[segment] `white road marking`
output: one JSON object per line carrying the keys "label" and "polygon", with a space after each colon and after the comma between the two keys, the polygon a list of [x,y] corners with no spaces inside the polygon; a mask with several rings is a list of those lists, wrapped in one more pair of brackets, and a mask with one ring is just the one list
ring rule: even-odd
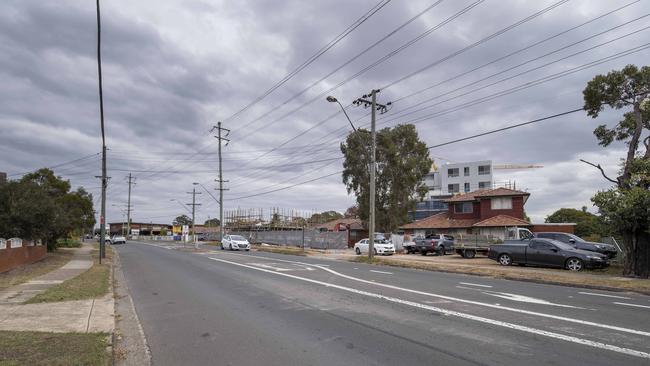
{"label": "white road marking", "polygon": [[488,288],[492,288],[494,286],[478,284],[462,282],[459,282],[459,284],[467,285],[471,286],[475,286]]}
{"label": "white road marking", "polygon": [[619,296],[613,295],[601,294],[597,293],[585,292],[578,292],[579,294],[595,296],[599,296],[604,297],[622,299],[632,299],[629,297]]}
{"label": "white road marking", "polygon": [[[650,337],[650,332],[627,328],[611,325],[582,320],[550,314],[515,308],[503,306],[496,304],[486,303],[459,298],[400,287],[372,281],[365,280],[342,274],[331,269],[318,265],[261,256],[255,256],[255,258],[261,258],[269,260],[306,264],[316,267],[341,277],[360,282],[393,289],[416,294],[444,299],[459,302],[503,310],[530,315],[565,321],[578,324],[607,329],[628,333]],[[228,253],[226,254],[244,256],[243,254]]]}
{"label": "white road marking", "polygon": [[635,304],[625,303],[617,302],[613,302],[614,304],[627,306],[636,307],[645,308],[650,309],[650,306]]}
{"label": "white road marking", "polygon": [[643,358],[650,359],[650,353],[599,342],[566,335],[511,323],[436,307],[412,301],[406,300],[366,291],[302,277],[282,272],[278,272],[266,269],[226,260],[212,257],[208,257],[209,259],[220,262],[286,277],[323,286],[387,301],[447,315],[492,325],[556,339],[601,349],[638,357]]}
{"label": "white road marking", "polygon": [[508,293],[491,291],[461,286],[455,286],[458,288],[479,291],[487,295],[498,297],[518,302],[534,303],[535,304],[554,306],[570,308],[581,309],[586,309],[584,308],[575,306],[553,303],[546,300],[531,297],[517,294]]}
{"label": "white road marking", "polygon": [[390,272],[382,271],[374,270],[370,270],[370,272],[385,274],[389,274],[391,275],[394,273]]}

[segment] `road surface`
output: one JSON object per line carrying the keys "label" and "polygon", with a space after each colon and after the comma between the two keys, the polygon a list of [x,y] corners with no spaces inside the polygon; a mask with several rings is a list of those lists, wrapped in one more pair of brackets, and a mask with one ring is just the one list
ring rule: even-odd
{"label": "road surface", "polygon": [[627,293],[611,292],[361,264],[259,252],[232,252],[226,251],[194,252],[174,250],[174,244],[130,242],[126,245],[117,246],[126,280],[151,351],[154,365],[528,365],[650,365],[650,297]]}

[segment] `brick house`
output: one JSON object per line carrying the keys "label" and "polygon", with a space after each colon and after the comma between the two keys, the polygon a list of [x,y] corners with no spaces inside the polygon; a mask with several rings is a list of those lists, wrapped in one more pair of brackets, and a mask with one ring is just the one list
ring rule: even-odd
{"label": "brick house", "polygon": [[342,218],[321,224],[317,224],[312,226],[313,229],[323,232],[328,231],[332,232],[347,231],[347,235],[348,247],[352,247],[357,241],[368,237],[368,231],[364,227],[362,220],[355,218]]}
{"label": "brick house", "polygon": [[400,227],[406,234],[419,235],[425,235],[433,233],[489,235],[503,239],[507,228],[518,227],[531,227],[530,223],[524,219],[524,206],[530,194],[526,192],[505,188],[479,190],[456,195],[446,200],[448,207],[447,211]]}

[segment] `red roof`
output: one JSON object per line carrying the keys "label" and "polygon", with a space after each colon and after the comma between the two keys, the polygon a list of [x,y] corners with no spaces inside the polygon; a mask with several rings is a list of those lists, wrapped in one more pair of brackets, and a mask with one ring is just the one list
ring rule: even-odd
{"label": "red roof", "polygon": [[314,228],[321,229],[326,229],[329,231],[335,231],[337,224],[344,227],[348,227],[352,230],[363,230],[363,224],[361,220],[356,218],[341,218],[343,219],[338,219],[327,222],[326,223],[313,225]]}
{"label": "red roof", "polygon": [[478,222],[478,219],[450,219],[447,212],[443,212],[405,225],[400,228],[405,229],[438,229],[461,228],[472,227],[474,223]]}
{"label": "red roof", "polygon": [[474,201],[481,198],[486,197],[513,196],[529,196],[530,193],[522,191],[505,188],[497,188],[495,189],[484,189],[466,193],[456,195],[446,200],[446,202],[459,202]]}
{"label": "red roof", "polygon": [[507,215],[497,215],[476,223],[472,226],[479,227],[490,227],[513,226],[530,226],[531,224],[524,220]]}

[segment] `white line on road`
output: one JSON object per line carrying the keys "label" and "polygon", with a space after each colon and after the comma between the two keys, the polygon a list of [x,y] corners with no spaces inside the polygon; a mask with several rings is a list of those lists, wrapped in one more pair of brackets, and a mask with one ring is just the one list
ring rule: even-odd
{"label": "white line on road", "polygon": [[[360,282],[421,295],[433,297],[486,307],[514,312],[564,321],[584,325],[612,330],[650,337],[650,332],[599,323],[583,320],[527,310],[503,306],[496,304],[486,303],[458,298],[449,296],[415,290],[391,285],[383,283],[378,283],[342,274],[331,269],[323,267],[317,264],[293,261],[279,259],[261,256],[255,256],[255,258],[263,258],[269,260],[304,264],[314,266],[331,273],[344,278]],[[246,256],[242,254],[224,253],[229,255]]]}
{"label": "white line on road", "polygon": [[626,303],[616,302],[612,302],[615,304],[627,306],[636,307],[645,308],[650,309],[650,306],[635,304]]}
{"label": "white line on road", "polygon": [[208,257],[209,259],[220,262],[286,277],[344,291],[353,293],[404,305],[414,307],[439,313],[444,315],[453,316],[465,319],[533,334],[606,350],[642,358],[650,359],[650,353],[585,339],[520,325],[459,312],[440,308],[416,302],[383,295],[334,284],[281,272],[277,272],[263,268],[255,267],[240,263],[212,257]]}
{"label": "white line on road", "polygon": [[578,292],[579,294],[595,296],[599,296],[611,298],[624,299],[630,299],[632,298],[622,296],[610,295],[596,293],[586,292]]}
{"label": "white line on road", "polygon": [[460,286],[455,286],[458,288],[471,290],[478,291],[482,293],[487,295],[494,296],[506,299],[513,301],[531,303],[543,305],[556,306],[560,307],[580,309],[584,310],[586,308],[571,305],[567,305],[550,302],[546,300],[536,298],[522,295],[509,293],[486,290],[475,288]]}
{"label": "white line on road", "polygon": [[390,272],[382,271],[374,270],[370,270],[370,272],[385,274],[389,274],[391,275],[394,273]]}
{"label": "white line on road", "polygon": [[494,286],[478,284],[462,282],[459,282],[459,284],[467,285],[471,286],[475,286],[488,288],[492,288]]}

